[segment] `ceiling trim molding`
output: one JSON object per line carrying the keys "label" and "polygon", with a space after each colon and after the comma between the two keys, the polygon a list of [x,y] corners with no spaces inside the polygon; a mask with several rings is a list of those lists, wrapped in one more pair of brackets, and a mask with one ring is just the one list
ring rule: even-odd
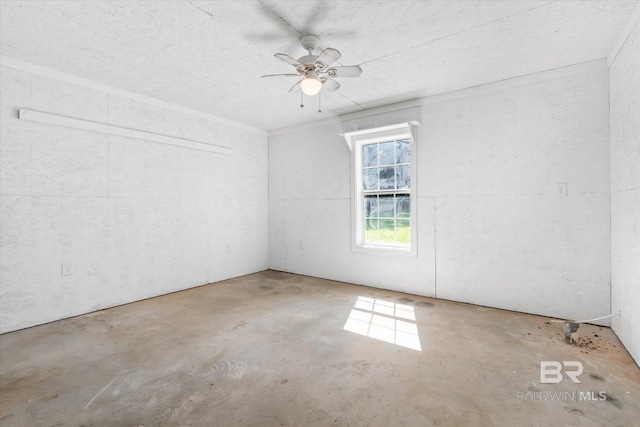
{"label": "ceiling trim molding", "polygon": [[449,92],[442,93],[372,108],[315,121],[269,131],[269,136],[275,136],[348,121],[406,109],[435,104],[502,90],[541,82],[599,70],[607,69],[607,58],[602,58],[594,60],[506,79]]}
{"label": "ceiling trim molding", "polygon": [[97,91],[143,103],[179,113],[184,114],[263,135],[268,135],[268,132],[262,129],[193,109],[148,96],[90,80],[66,73],[3,55],[0,55],[0,65],[6,67],[23,71],[33,74]]}
{"label": "ceiling trim molding", "polygon": [[622,49],[625,43],[631,34],[637,24],[638,25],[640,22],[640,3],[638,3],[635,8],[622,31],[618,36],[614,44],[610,53],[607,58],[607,66],[610,67],[613,63]]}
{"label": "ceiling trim molding", "polygon": [[46,124],[116,136],[148,141],[185,148],[225,155],[231,155],[231,147],[178,137],[135,129],[126,128],[109,124],[96,122],[70,117],[24,109],[19,109],[19,119],[30,121],[37,123]]}

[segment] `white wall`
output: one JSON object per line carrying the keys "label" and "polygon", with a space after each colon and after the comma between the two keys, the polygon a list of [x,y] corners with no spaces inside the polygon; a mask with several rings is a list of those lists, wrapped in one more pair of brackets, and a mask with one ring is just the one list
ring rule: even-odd
{"label": "white wall", "polygon": [[[6,67],[1,67],[0,210],[0,332],[5,332],[266,269],[268,262],[267,136],[234,126],[175,112]],[[230,146],[234,149],[231,157],[166,145],[29,122],[17,118],[18,107]],[[74,275],[61,276],[61,262],[73,263]]]}
{"label": "white wall", "polygon": [[620,318],[613,318],[612,325],[614,330],[636,361],[640,364],[640,23],[636,22],[635,28],[612,64],[610,68],[611,150],[611,255],[612,289],[612,313],[621,313]]}
{"label": "white wall", "polygon": [[[270,229],[269,268],[447,299],[564,318],[592,318],[610,313],[609,154],[608,73],[604,66],[593,70],[518,86],[432,103],[426,98],[421,106],[404,109],[402,104],[395,111],[312,128],[276,131],[269,139]],[[338,133],[399,122],[419,119],[418,144],[418,258],[410,258],[352,253],[350,245],[350,152]],[[557,183],[568,183],[568,196],[557,195]]]}

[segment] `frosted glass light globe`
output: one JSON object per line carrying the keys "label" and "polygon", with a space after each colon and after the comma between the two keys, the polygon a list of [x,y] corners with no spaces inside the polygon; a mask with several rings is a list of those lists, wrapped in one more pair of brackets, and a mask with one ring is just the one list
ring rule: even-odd
{"label": "frosted glass light globe", "polygon": [[312,76],[310,72],[300,83],[300,87],[303,93],[309,96],[314,96],[320,92],[322,86],[322,82],[313,75]]}

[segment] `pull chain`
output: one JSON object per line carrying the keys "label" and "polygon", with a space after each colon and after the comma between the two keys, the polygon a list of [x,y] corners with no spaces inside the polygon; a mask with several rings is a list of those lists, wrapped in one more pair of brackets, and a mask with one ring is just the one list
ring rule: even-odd
{"label": "pull chain", "polygon": [[318,95],[318,113],[319,113],[323,112],[321,110],[321,92],[319,92]]}
{"label": "pull chain", "polygon": [[300,91],[301,95],[301,101],[300,108],[303,108],[304,107],[303,100],[303,93],[304,92]]}

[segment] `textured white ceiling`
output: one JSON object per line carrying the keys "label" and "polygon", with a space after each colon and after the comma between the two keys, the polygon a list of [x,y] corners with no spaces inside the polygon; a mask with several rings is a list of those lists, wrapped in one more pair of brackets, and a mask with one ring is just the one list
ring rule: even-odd
{"label": "textured white ceiling", "polygon": [[[0,2],[0,54],[265,129],[271,130],[390,103],[450,91],[606,57],[639,0],[617,1],[484,0],[460,1],[220,1],[173,0],[149,1],[92,1],[10,0]],[[360,64],[365,72],[357,79],[339,79],[342,86],[336,93],[322,92],[322,114],[317,113],[317,97],[305,99],[306,108],[300,108],[300,95],[287,93],[296,77],[261,79],[262,74],[289,72],[294,69],[272,56],[279,51],[297,58],[305,53],[297,39],[308,32],[321,36],[321,47],[334,47],[342,52],[342,65]]]}

